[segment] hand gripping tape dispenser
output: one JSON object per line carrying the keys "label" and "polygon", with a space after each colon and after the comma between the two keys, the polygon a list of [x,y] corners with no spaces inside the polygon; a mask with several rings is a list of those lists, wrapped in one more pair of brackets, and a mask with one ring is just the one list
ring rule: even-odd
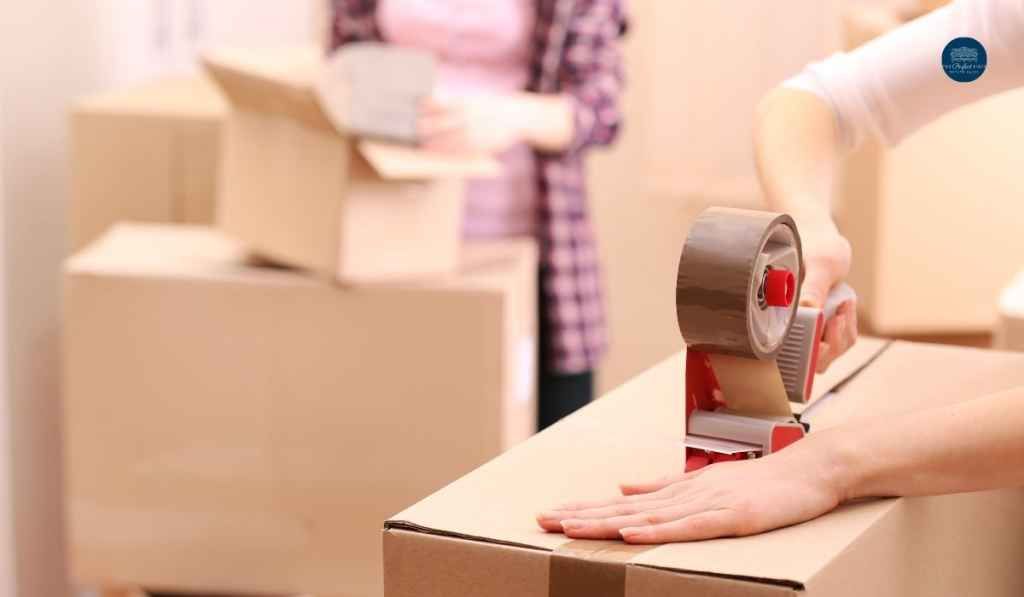
{"label": "hand gripping tape dispenser", "polygon": [[779,450],[804,437],[808,429],[793,412],[789,402],[806,403],[811,394],[820,343],[827,322],[843,302],[856,298],[852,290],[843,283],[832,290],[824,308],[799,307],[799,285],[803,278],[801,242],[794,220],[786,214],[716,207],[705,210],[696,219],[685,242],[679,264],[676,292],[678,326],[687,345],[685,370],[686,432],[686,471],[695,470],[714,462],[761,457]]}

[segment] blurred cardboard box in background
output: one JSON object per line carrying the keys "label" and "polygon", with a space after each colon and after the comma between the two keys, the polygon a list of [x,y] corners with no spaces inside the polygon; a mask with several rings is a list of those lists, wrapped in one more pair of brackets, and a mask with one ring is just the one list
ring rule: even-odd
{"label": "blurred cardboard box in background", "polygon": [[[836,219],[853,246],[854,257],[850,280],[858,292],[860,312],[870,332],[892,334],[991,332],[996,321],[998,292],[1024,264],[1024,212],[1020,179],[1020,147],[1024,146],[1024,89],[1004,93],[956,110],[908,137],[898,146],[889,148],[870,140],[849,157],[842,171]],[[854,6],[843,17],[851,47],[883,33],[902,22],[898,14]]]}
{"label": "blurred cardboard box in background", "polygon": [[322,67],[320,54],[268,55],[257,52],[221,52],[208,56],[206,66],[232,105],[224,140],[218,223],[224,231],[246,243],[262,256],[346,282],[367,282],[447,273],[456,269],[461,232],[463,177],[496,174],[498,165],[490,158],[457,158],[391,144],[350,137],[336,127],[326,115],[312,86]]}
{"label": "blurred cardboard box in background", "polygon": [[[553,597],[562,595],[652,597],[670,595],[879,597],[980,595],[1014,597],[1024,588],[1024,491],[1017,489],[920,498],[860,500],[810,522],[748,537],[651,546],[630,546],[618,541],[573,540],[537,528],[535,513],[569,501],[618,495],[621,481],[651,479],[683,470],[683,359],[677,355],[660,363],[593,404],[389,520],[384,533],[385,584],[387,597]],[[1024,384],[1024,355],[906,343],[885,347],[878,339],[864,338],[814,384],[818,393],[844,380],[832,374],[838,367],[848,374],[866,361],[868,366],[813,412],[810,431],[975,397]]]}
{"label": "blurred cardboard box in background", "polygon": [[506,241],[467,244],[458,274],[426,282],[343,289],[292,270],[252,265],[242,245],[204,227],[120,225],[66,263],[64,415],[68,551],[74,578],[82,584],[135,585],[182,591],[380,595],[380,526],[384,519],[531,435],[535,428],[536,250],[531,241]]}
{"label": "blurred cardboard box in background", "polygon": [[226,104],[212,82],[203,77],[182,76],[86,97],[73,104],[70,117],[72,196],[69,208],[70,252],[76,251],[105,232],[110,225],[122,220],[205,224],[213,222],[215,205],[222,120],[226,113]]}

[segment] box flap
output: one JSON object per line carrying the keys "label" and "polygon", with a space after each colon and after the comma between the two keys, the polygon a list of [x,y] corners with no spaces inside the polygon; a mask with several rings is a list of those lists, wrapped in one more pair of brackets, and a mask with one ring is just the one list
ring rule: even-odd
{"label": "box flap", "polygon": [[[535,513],[564,501],[615,495],[619,482],[657,477],[682,467],[683,359],[677,354],[589,406],[394,517],[386,526],[544,550],[562,549],[570,540],[559,534],[547,534],[535,527]],[[981,394],[1024,384],[1024,355],[904,343],[892,344],[816,412],[815,424],[825,428],[856,417],[871,417],[920,407],[926,404],[963,399],[965,390]],[[801,587],[888,514],[900,500],[871,500],[845,506],[815,521],[755,536],[653,547],[633,557],[629,563],[676,571],[716,575]],[[835,366],[848,373],[875,356],[887,343],[862,337],[858,350],[845,355]],[[825,377],[816,381],[819,392],[828,389]],[[942,370],[943,377],[927,373]]]}
{"label": "box flap", "polygon": [[[324,61],[317,51],[311,48],[297,48],[288,50],[261,51],[225,50],[210,53],[203,57],[204,66],[231,104],[237,108],[292,118],[307,126],[344,135],[346,131],[338,128],[328,116],[314,87],[324,67]],[[445,177],[494,177],[501,171],[497,161],[489,156],[457,156],[425,151],[408,145],[365,139],[359,142],[358,149],[379,176],[390,180],[412,180]]]}
{"label": "box flap", "polygon": [[440,177],[495,177],[501,170],[496,160],[487,156],[459,156],[447,155],[392,143],[365,139],[358,142],[358,149],[379,176],[386,179],[403,180],[410,180]]}
{"label": "box flap", "polygon": [[336,130],[321,108],[319,101],[313,88],[313,84],[323,64],[321,55],[315,48],[304,47],[282,50],[222,50],[209,53],[203,57],[203,64],[233,107],[271,114],[290,117],[308,126],[329,131]]}

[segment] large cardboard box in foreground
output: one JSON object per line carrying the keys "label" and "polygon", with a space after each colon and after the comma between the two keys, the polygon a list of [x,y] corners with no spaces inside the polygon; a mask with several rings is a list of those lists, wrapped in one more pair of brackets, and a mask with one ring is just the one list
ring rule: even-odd
{"label": "large cardboard box in foreground", "polygon": [[291,270],[249,265],[242,246],[209,228],[121,225],[66,264],[64,415],[68,543],[73,575],[82,584],[135,585],[184,591],[349,595],[380,594],[380,528],[385,519],[530,435],[535,428],[534,376],[536,248],[527,240],[466,245],[459,274],[429,282],[345,289]]}
{"label": "large cardboard box in foreground", "polygon": [[[386,524],[384,543],[386,597],[442,597],[459,594],[480,597],[623,597],[700,596],[959,597],[964,595],[1009,596],[1024,595],[1024,490],[1009,490],[923,498],[866,500],[850,504],[814,521],[755,536],[659,546],[630,546],[614,541],[574,541],[536,528],[534,514],[564,501],[615,495],[618,482],[657,477],[683,468],[683,359],[675,355],[570,417],[396,516]],[[812,431],[845,422],[958,401],[1024,384],[1024,355],[907,343],[884,344],[864,338],[857,349],[833,365],[839,369],[815,382],[818,394],[846,378],[845,383],[810,413]]]}
{"label": "large cardboard box in foreground", "polygon": [[[1024,194],[1020,186],[1021,148],[1024,143],[1024,89],[1006,92],[951,112],[890,148],[869,140],[847,159],[840,187],[837,217],[841,230],[850,239],[854,254],[850,282],[858,291],[860,312],[872,332],[890,334],[991,332],[997,318],[996,302],[1003,285],[1024,265]],[[878,14],[880,9],[857,5],[844,17],[850,48],[899,25],[899,15]]]}
{"label": "large cardboard box in foreground", "polygon": [[111,225],[121,220],[207,224],[214,222],[221,126],[228,107],[212,82],[202,77],[175,77],[156,81],[133,88],[116,90],[82,98],[72,105],[70,120],[70,135],[72,182],[72,199],[69,210],[70,251],[75,252],[100,235]]}
{"label": "large cardboard box in foreground", "polygon": [[218,223],[225,232],[241,240],[265,257],[347,282],[364,282],[448,273],[457,266],[462,217],[463,177],[496,174],[497,164],[489,158],[454,157],[347,135],[330,120],[313,86],[324,71],[319,58],[302,52],[268,55],[245,52],[224,52],[208,56],[205,65],[232,105],[225,129]]}

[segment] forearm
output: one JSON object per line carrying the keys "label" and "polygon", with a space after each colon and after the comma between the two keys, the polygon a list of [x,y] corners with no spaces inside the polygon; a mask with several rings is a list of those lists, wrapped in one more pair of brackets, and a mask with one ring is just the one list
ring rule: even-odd
{"label": "forearm", "polygon": [[951,493],[1024,485],[1024,387],[972,400],[878,420],[867,424],[830,429],[811,436],[805,448],[820,451],[828,462],[836,488],[843,499],[871,496],[906,496]]}
{"label": "forearm", "polygon": [[574,132],[574,118],[571,100],[565,94],[545,94],[522,92],[513,96],[519,115],[519,126],[522,140],[535,149],[547,152],[556,152],[565,150],[572,144]]}
{"label": "forearm", "polygon": [[829,220],[828,201],[840,152],[839,136],[836,130],[835,117],[830,107],[816,95],[802,90],[779,87],[769,93],[758,106],[754,135],[755,156],[762,187],[770,209],[791,213],[799,220]]}

